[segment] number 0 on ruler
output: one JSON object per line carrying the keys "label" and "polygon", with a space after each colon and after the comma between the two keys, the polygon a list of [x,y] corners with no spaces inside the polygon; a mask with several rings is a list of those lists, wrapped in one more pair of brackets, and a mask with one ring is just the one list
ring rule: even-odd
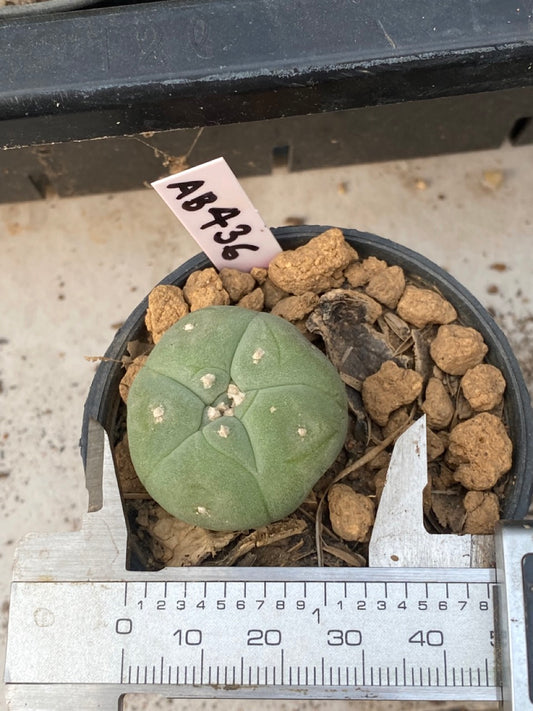
{"label": "number 0 on ruler", "polygon": [[247,271],[254,267],[267,267],[273,257],[281,251],[281,247],[256,210],[223,157],[156,181],[151,184],[218,269],[226,267]]}

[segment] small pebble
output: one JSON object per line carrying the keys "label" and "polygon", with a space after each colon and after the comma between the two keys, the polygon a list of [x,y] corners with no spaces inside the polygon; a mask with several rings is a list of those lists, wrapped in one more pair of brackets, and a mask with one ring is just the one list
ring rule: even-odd
{"label": "small pebble", "polygon": [[408,285],[402,295],[398,303],[397,312],[400,317],[409,323],[420,329],[431,323],[436,324],[449,324],[457,318],[457,313],[453,306],[445,299],[436,292],[431,290]]}
{"label": "small pebble", "polygon": [[447,456],[447,463],[455,467],[454,478],[463,485],[466,489],[480,491],[492,488],[498,481],[512,467],[512,443],[501,420],[492,414],[483,412],[468,420],[455,426],[450,434]]}
{"label": "small pebble", "polygon": [[430,378],[426,387],[425,398],[422,404],[422,409],[426,414],[428,426],[437,430],[444,429],[449,425],[454,414],[454,405],[448,392],[441,381],[437,378]]}
{"label": "small pebble", "polygon": [[481,334],[475,329],[458,325],[442,325],[439,329],[436,337],[430,346],[431,357],[441,370],[452,375],[464,375],[468,369],[480,364],[488,350]]}
{"label": "small pebble", "polygon": [[369,540],[371,528],[374,522],[375,514],[375,507],[373,501],[368,497],[357,493],[347,485],[340,483],[332,486],[328,494],[329,511],[332,528],[337,535],[344,540],[364,542]]}
{"label": "small pebble", "polygon": [[403,269],[398,266],[391,266],[376,273],[370,280],[366,288],[366,293],[370,296],[391,309],[395,308],[405,289],[405,279]]}
{"label": "small pebble", "polygon": [[188,278],[183,290],[186,301],[189,303],[191,312],[212,305],[229,305],[230,299],[228,292],[224,289],[222,281],[214,268],[208,268],[194,272]]}
{"label": "small pebble", "polygon": [[240,270],[229,268],[224,268],[220,270],[219,274],[223,287],[229,295],[231,301],[235,303],[241,300],[244,296],[248,294],[256,287],[256,283],[251,274],[239,271]]}
{"label": "small pebble", "polygon": [[183,295],[182,289],[176,286],[168,285],[157,285],[150,293],[148,299],[148,307],[145,318],[145,324],[152,337],[153,342],[157,343],[165,332],[175,323],[184,316],[189,313],[189,307]]}
{"label": "small pebble", "polygon": [[494,366],[487,364],[480,364],[468,370],[463,377],[461,381],[461,385],[462,391],[471,408],[475,411],[486,411],[491,410],[500,404],[506,387],[506,382],[500,370]]}
{"label": "small pebble", "polygon": [[403,405],[411,404],[421,394],[423,383],[423,379],[421,375],[413,370],[401,368],[393,361],[386,361],[381,367],[379,371],[364,380],[362,390],[363,402],[368,413],[377,424],[382,426],[386,425],[391,413]]}

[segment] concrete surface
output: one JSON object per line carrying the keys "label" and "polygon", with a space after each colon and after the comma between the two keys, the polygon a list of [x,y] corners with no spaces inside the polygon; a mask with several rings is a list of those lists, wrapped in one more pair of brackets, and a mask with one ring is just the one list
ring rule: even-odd
{"label": "concrete surface", "polygon": [[[83,404],[96,366],[84,357],[103,354],[118,325],[156,282],[198,249],[154,192],[146,191],[0,206],[0,257],[2,262],[0,336],[0,599],[0,665],[3,669],[3,650],[7,622],[11,564],[16,541],[29,531],[69,531],[77,529],[87,504],[78,446]],[[282,172],[243,181],[244,187],[268,224],[281,226],[294,217],[311,224],[333,224],[375,232],[417,250],[449,270],[495,313],[520,358],[531,391],[533,384],[533,306],[530,302],[533,267],[533,146],[520,148],[505,146],[496,151],[290,174]],[[124,706],[130,711],[145,709],[247,709],[300,711],[323,708],[331,702],[172,701],[129,697]],[[346,702],[331,703],[336,710],[360,709],[381,711],[414,708],[493,709],[495,704],[457,704]]]}

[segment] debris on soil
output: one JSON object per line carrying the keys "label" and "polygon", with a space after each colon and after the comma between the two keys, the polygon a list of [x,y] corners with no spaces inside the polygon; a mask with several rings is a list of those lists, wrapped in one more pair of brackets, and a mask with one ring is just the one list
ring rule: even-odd
{"label": "debris on soil", "polygon": [[[492,533],[512,461],[512,444],[507,434],[504,414],[505,382],[501,371],[484,361],[488,350],[480,332],[462,324],[453,305],[427,283],[374,256],[359,257],[337,229],[331,229],[297,249],[281,252],[267,269],[256,268],[246,275],[231,269],[204,269],[192,274],[182,290],[172,286],[156,287],[150,296],[146,337],[129,344],[123,362],[126,372],[119,389],[125,403],[130,384],[163,331],[185,312],[209,305],[230,303],[246,308],[270,311],[288,320],[328,355],[347,387],[351,423],[343,451],[295,514],[257,531],[215,533],[177,521],[159,507],[145,491],[133,470],[125,437],[125,405],[119,411],[115,453],[120,485],[128,516],[132,550],[147,569],[166,565],[327,566],[365,565],[375,510],[380,498],[394,441],[413,419],[426,413],[428,429],[428,466],[430,481],[424,496],[424,509],[432,530],[450,533]],[[499,262],[490,268],[505,270]]]}
{"label": "debris on soil", "polygon": [[190,525],[173,517],[152,501],[148,501],[140,508],[137,515],[137,524],[141,533],[141,541],[148,550],[153,567],[172,566],[195,566],[209,558],[213,558],[217,553],[225,548],[238,534],[234,532],[217,532]]}
{"label": "debris on soil", "polygon": [[242,539],[225,560],[221,564],[225,566],[229,566],[233,565],[242,557],[254,550],[268,545],[277,544],[296,535],[303,533],[307,527],[307,525],[304,520],[291,516],[284,520],[272,523],[264,527],[255,530]]}
{"label": "debris on soil", "polygon": [[189,312],[189,307],[183,295],[183,291],[180,287],[169,285],[157,285],[150,293],[148,299],[148,307],[145,319],[146,326],[152,337],[153,342],[157,343],[165,332],[175,323]]}
{"label": "debris on soil", "polygon": [[512,445],[501,419],[489,413],[483,412],[455,426],[450,433],[447,461],[455,469],[454,476],[467,490],[487,490],[495,486],[503,474],[509,471],[512,465]]}
{"label": "debris on soil", "polygon": [[496,191],[503,185],[504,181],[504,173],[500,170],[485,170],[482,175],[481,185],[488,190],[492,191]]}
{"label": "debris on soil", "polygon": [[382,311],[381,306],[366,294],[340,289],[335,289],[325,293],[320,299],[317,307],[306,322],[306,327],[310,332],[320,334],[324,342],[328,357],[339,371],[344,382],[359,391],[365,379],[377,371],[385,362],[394,360],[394,349],[383,334],[379,331],[373,325]]}
{"label": "debris on soil", "polygon": [[466,512],[464,506],[463,496],[458,492],[451,490],[445,490],[441,491],[431,491],[431,504],[432,510],[436,517],[438,523],[444,531],[451,531],[459,533],[466,532],[463,530]]}
{"label": "debris on soil", "polygon": [[453,324],[451,325],[444,325],[439,328],[437,335],[430,348],[431,356],[440,369],[451,375],[464,375],[467,370],[481,363],[487,352],[488,348],[484,342],[481,334],[473,328]]}
{"label": "debris on soil", "polygon": [[289,216],[284,220],[284,224],[288,226],[299,226],[305,224],[306,220],[304,217],[296,216]]}
{"label": "debris on soil", "polygon": [[471,408],[475,411],[487,411],[492,410],[500,404],[506,387],[505,380],[500,370],[496,367],[489,364],[480,364],[468,370],[463,377],[461,381],[461,385],[462,391]]}
{"label": "debris on soil", "polygon": [[124,438],[115,446],[114,453],[115,462],[120,488],[122,493],[125,498],[134,498],[141,496],[148,499],[148,495],[145,488],[136,474],[129,452],[127,433]]}

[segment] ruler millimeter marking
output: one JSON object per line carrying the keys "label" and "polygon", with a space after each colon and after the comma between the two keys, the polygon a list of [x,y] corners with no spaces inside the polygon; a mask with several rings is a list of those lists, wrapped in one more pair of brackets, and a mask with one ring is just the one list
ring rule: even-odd
{"label": "ruler millimeter marking", "polygon": [[155,693],[161,687],[173,687],[177,696],[187,687],[218,688],[272,688],[349,689],[351,698],[364,698],[372,691],[377,698],[462,698],[497,701],[500,697],[495,658],[492,576],[486,575],[484,580],[459,578],[428,582],[420,579],[302,580],[148,581],[68,583],[13,583],[7,682],[30,684],[115,684],[140,687]]}

